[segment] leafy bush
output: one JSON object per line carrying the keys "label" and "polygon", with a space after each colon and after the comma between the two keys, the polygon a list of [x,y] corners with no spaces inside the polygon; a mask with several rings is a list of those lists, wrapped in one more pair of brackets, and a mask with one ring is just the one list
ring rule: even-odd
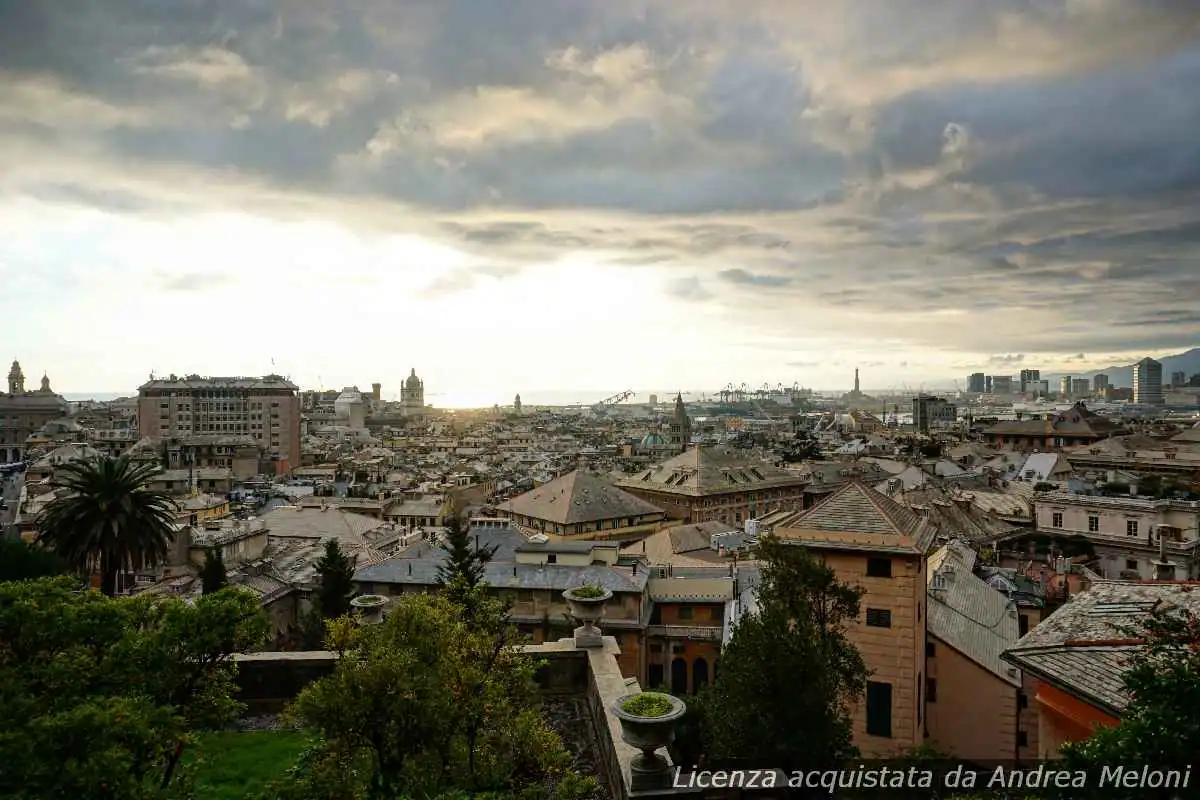
{"label": "leafy bush", "polygon": [[668,695],[656,693],[644,692],[633,697],[623,703],[621,707],[627,714],[643,717],[661,717],[669,713],[674,707]]}

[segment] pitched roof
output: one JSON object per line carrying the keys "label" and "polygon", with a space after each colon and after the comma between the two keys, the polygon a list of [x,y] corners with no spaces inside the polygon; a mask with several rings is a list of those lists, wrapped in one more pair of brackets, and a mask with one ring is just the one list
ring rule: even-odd
{"label": "pitched roof", "polygon": [[702,446],[693,448],[664,462],[618,482],[618,486],[679,495],[702,496],[736,492],[754,491],[768,488],[800,486],[807,482],[804,477],[780,469],[764,462],[747,459],[731,448]]}
{"label": "pitched roof", "polygon": [[929,632],[948,645],[1004,681],[1014,686],[1021,686],[1019,672],[1000,658],[1005,650],[1017,643],[1020,636],[1017,610],[1006,597],[972,573],[976,557],[975,551],[961,542],[951,541],[934,552],[929,559],[927,577],[929,584],[927,622]]}
{"label": "pitched roof", "polygon": [[1123,683],[1124,674],[1140,647],[1131,636],[1156,608],[1176,606],[1200,613],[1200,583],[1150,583],[1115,581],[1095,581],[1092,586],[1050,615],[1004,654],[1005,660],[1112,714],[1121,715],[1129,699]]}
{"label": "pitched roof", "polygon": [[498,505],[500,511],[558,524],[572,524],[663,513],[662,509],[644,500],[613,486],[600,478],[585,472],[576,470]]}
{"label": "pitched roof", "polygon": [[781,538],[800,541],[809,546],[828,549],[845,549],[895,552],[909,554],[926,554],[936,534],[935,528],[917,513],[857,480],[846,483],[815,506],[773,530]]}

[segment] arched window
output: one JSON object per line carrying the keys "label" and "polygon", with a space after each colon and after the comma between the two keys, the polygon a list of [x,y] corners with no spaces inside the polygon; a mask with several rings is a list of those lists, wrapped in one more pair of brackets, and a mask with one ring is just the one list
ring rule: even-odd
{"label": "arched window", "polygon": [[693,663],[693,670],[692,674],[693,682],[693,693],[698,692],[700,688],[708,684],[709,680],[708,662],[703,658],[696,658]]}
{"label": "arched window", "polygon": [[688,665],[686,660],[681,657],[677,657],[672,660],[671,667],[671,678],[670,689],[673,694],[686,694],[688,690]]}

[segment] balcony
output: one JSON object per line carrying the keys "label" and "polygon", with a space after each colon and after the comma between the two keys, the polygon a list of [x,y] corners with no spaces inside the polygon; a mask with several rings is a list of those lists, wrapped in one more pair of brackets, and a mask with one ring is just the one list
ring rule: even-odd
{"label": "balcony", "polygon": [[678,639],[683,639],[720,642],[723,637],[723,628],[719,626],[649,625],[646,630],[647,636],[651,636]]}

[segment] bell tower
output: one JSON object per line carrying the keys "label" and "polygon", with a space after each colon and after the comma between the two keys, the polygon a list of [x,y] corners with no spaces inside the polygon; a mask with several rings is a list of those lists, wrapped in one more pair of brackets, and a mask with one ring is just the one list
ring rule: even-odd
{"label": "bell tower", "polygon": [[24,393],[24,376],[18,360],[13,360],[10,371],[8,375],[8,392],[11,394],[20,394]]}

